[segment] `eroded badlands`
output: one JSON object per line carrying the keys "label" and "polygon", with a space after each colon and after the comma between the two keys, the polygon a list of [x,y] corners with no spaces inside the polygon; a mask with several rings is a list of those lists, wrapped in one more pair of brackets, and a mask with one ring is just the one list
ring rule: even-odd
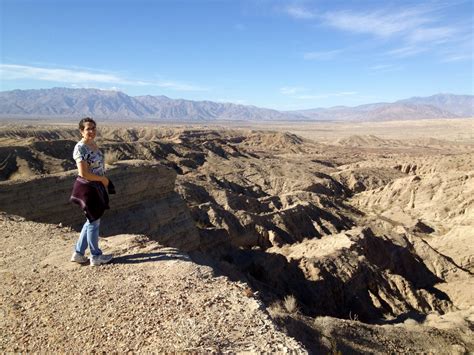
{"label": "eroded badlands", "polygon": [[[221,335],[205,336],[183,326],[182,342],[167,343],[166,326],[161,333],[159,317],[160,297],[138,292],[128,296],[132,302],[153,298],[157,302],[145,321],[147,304],[123,319],[120,329],[144,324],[147,332],[126,334],[97,329],[97,344],[90,344],[90,350],[113,350],[113,346],[103,339],[122,334],[119,349],[178,350],[270,350],[380,352],[438,352],[461,353],[474,350],[472,341],[474,273],[474,141],[448,139],[397,139],[366,135],[349,135],[324,143],[284,131],[174,127],[144,128],[101,127],[100,145],[106,153],[109,172],[119,192],[103,220],[105,241],[115,252],[123,234],[132,235],[117,253],[125,258],[94,272],[99,277],[119,277],[126,288],[146,274],[151,278],[143,281],[145,289],[172,287],[162,278],[153,277],[165,262],[150,255],[153,248],[177,247],[198,268],[209,267],[211,277],[192,281],[203,286],[224,276],[231,288],[234,283],[245,290],[232,296],[222,287],[220,297],[243,308],[226,308],[248,317],[255,310],[245,308],[248,297],[256,301],[268,327],[249,326],[272,335],[273,343],[249,335],[243,343],[236,319],[218,329]],[[53,277],[84,277],[85,286],[92,287],[86,268],[72,268],[61,259],[67,259],[74,233],[57,230],[69,243],[52,243],[43,223],[78,228],[81,214],[66,201],[75,172],[70,154],[78,136],[75,128],[25,127],[11,125],[0,128],[0,209],[5,212],[2,222],[2,310],[6,320],[3,324],[1,350],[73,350],[66,345],[66,330],[50,322],[41,327],[35,322],[48,312],[38,289],[73,299],[72,304],[82,307],[64,281],[56,292]],[[175,284],[170,299],[185,294],[184,306],[174,311],[196,322],[203,311],[212,325],[222,312],[191,300],[193,291]],[[24,229],[35,230],[34,223],[38,223],[36,240],[48,237],[48,243],[37,242],[42,260],[33,260],[20,250],[30,250]],[[136,246],[133,238],[146,238],[142,262],[123,262]],[[115,308],[119,290],[114,288],[108,302]],[[59,307],[59,313],[70,318],[71,307]],[[48,341],[44,334],[53,329],[55,336]],[[67,332],[80,332],[73,323]],[[41,285],[34,275],[41,274]],[[179,272],[168,268],[170,274]]]}

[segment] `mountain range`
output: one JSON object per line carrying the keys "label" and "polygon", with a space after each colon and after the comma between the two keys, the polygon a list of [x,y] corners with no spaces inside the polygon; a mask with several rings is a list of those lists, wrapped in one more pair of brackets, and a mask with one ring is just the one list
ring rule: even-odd
{"label": "mountain range", "polygon": [[165,96],[129,96],[122,92],[90,89],[53,88],[34,90],[17,90],[0,92],[0,118],[64,118],[76,119],[80,117],[89,116],[104,119],[122,120],[173,121],[204,121],[227,120],[259,121],[318,120],[346,120],[367,121],[442,118],[474,117],[474,95],[439,94],[428,97],[415,97],[390,103],[376,103],[351,107],[341,106],[294,111],[280,111],[252,106],[208,101],[195,101],[180,99],[172,99]]}

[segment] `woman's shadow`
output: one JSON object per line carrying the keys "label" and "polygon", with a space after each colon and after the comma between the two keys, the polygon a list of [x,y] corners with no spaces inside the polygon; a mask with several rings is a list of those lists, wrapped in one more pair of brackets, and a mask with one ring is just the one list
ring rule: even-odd
{"label": "woman's shadow", "polygon": [[138,253],[126,255],[118,256],[114,256],[113,260],[109,263],[114,264],[135,264],[147,262],[151,262],[171,260],[179,260],[191,262],[191,258],[185,255],[179,253],[161,252],[154,252],[150,253]]}

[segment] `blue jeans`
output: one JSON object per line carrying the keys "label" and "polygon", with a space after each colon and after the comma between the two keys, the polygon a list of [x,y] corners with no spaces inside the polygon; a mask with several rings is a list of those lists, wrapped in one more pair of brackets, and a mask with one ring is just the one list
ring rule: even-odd
{"label": "blue jeans", "polygon": [[99,237],[99,233],[100,219],[99,219],[92,222],[86,221],[81,231],[80,236],[76,244],[75,249],[76,252],[84,256],[87,246],[89,246],[90,252],[92,256],[102,255],[102,251],[100,249],[98,245]]}

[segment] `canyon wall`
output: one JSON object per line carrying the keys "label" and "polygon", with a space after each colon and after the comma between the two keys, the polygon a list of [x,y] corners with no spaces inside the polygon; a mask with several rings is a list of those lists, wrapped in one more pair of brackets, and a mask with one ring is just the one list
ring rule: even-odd
{"label": "canyon wall", "polygon": [[[120,234],[144,234],[165,245],[179,248],[186,251],[195,250],[199,245],[199,236],[186,204],[174,190],[176,177],[175,171],[159,164],[136,160],[119,162],[108,170],[107,174],[113,182],[118,193],[110,196],[110,203],[111,209],[106,211],[102,218],[101,229],[101,234],[105,236]],[[69,199],[76,174],[75,171],[68,172],[11,181],[0,182],[0,210],[12,214],[21,216],[29,220],[40,222],[68,225],[78,230],[85,219],[83,213],[78,206],[70,203]]]}

